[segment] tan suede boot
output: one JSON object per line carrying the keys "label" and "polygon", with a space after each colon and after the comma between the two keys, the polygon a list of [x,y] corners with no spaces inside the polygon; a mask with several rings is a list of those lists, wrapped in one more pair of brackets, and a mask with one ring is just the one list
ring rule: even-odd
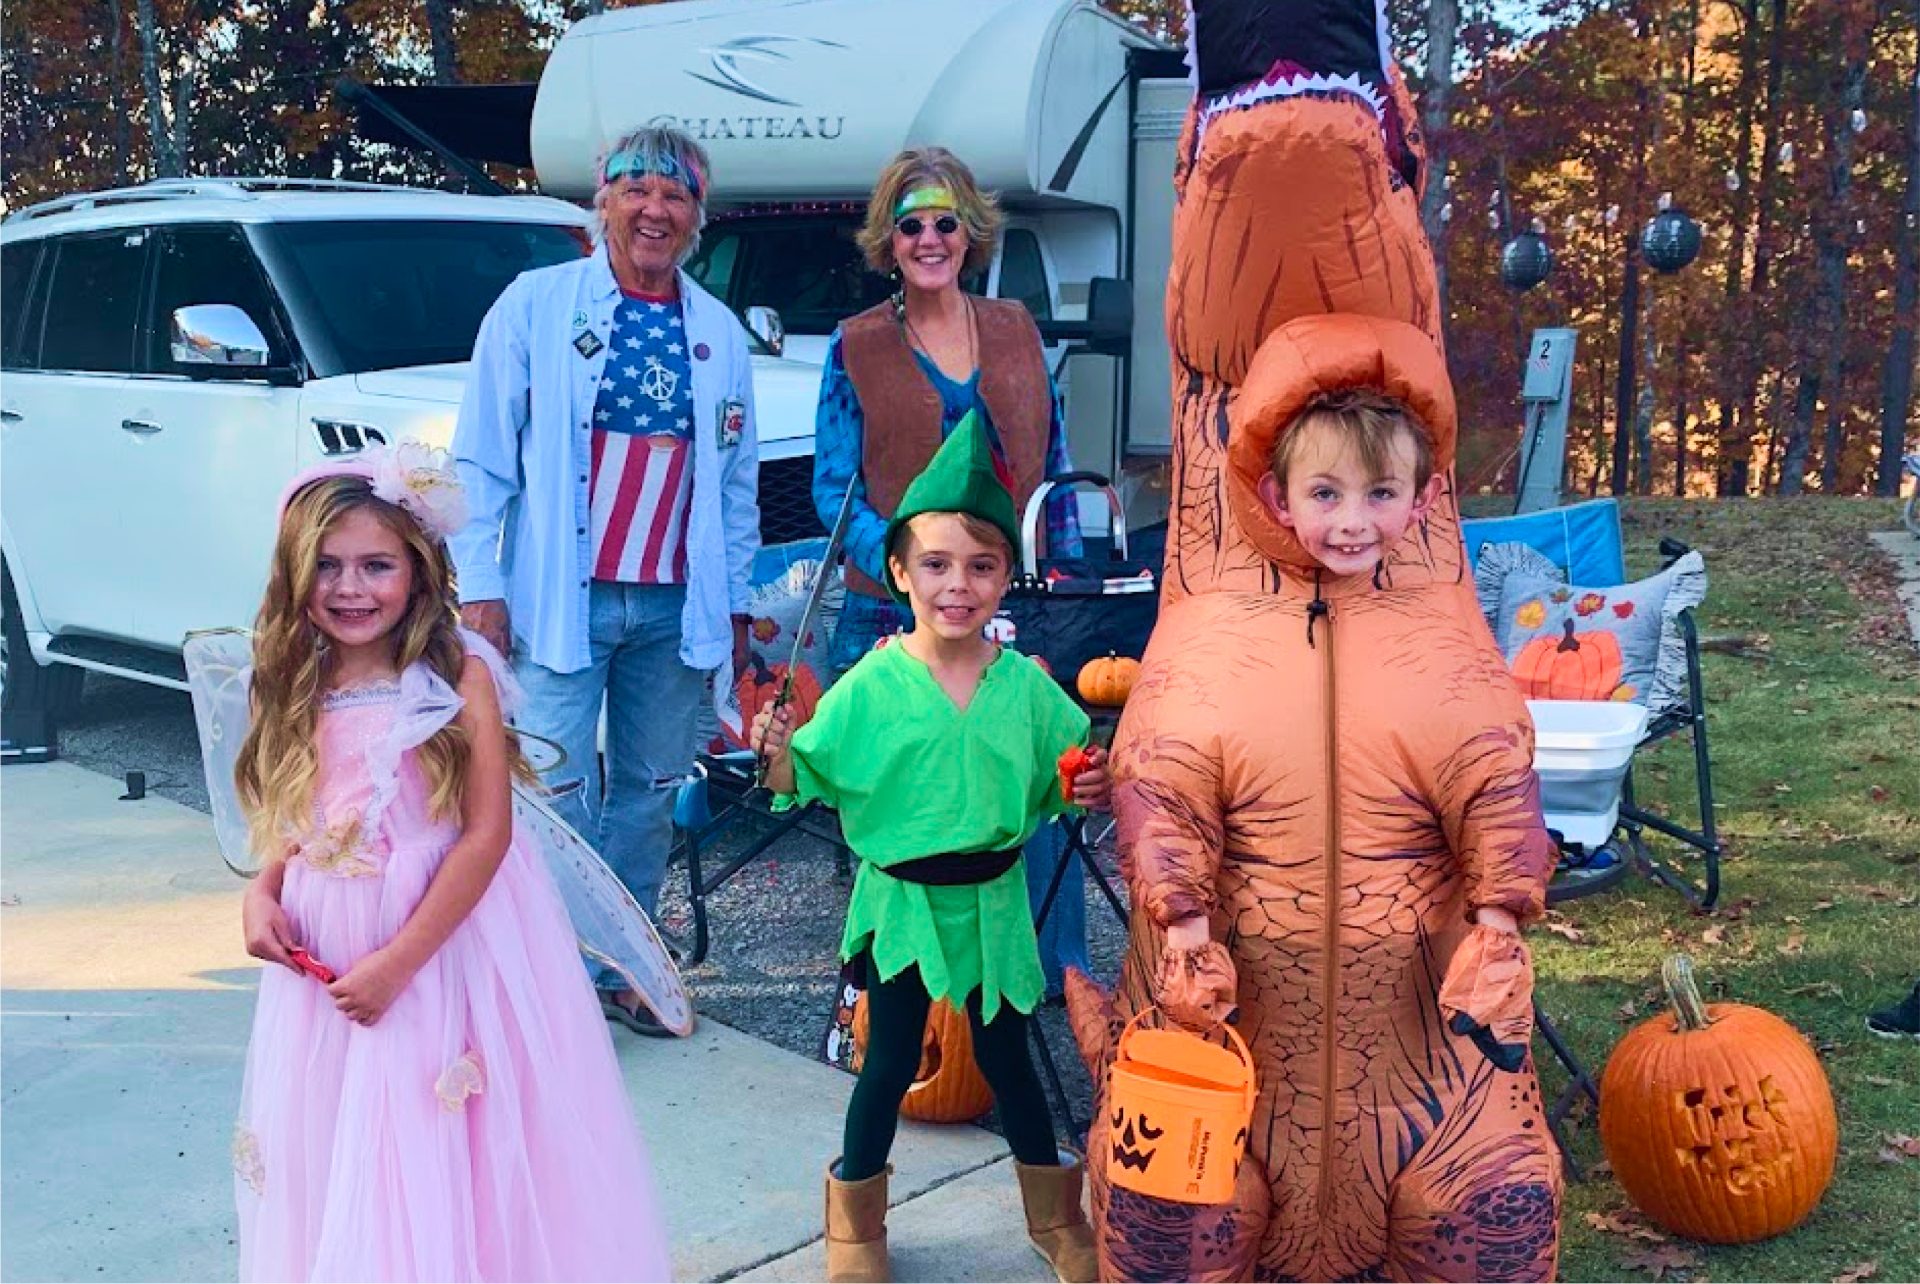
{"label": "tan suede boot", "polygon": [[870,1178],[848,1184],[837,1177],[838,1158],[827,1169],[825,1195],[826,1277],[830,1284],[886,1284],[891,1279],[885,1225],[888,1208],[888,1180],[893,1170],[890,1165]]}
{"label": "tan suede boot", "polygon": [[1056,1166],[1030,1166],[1015,1160],[1014,1165],[1020,1187],[1030,1239],[1063,1284],[1087,1284],[1098,1279],[1098,1263],[1093,1234],[1082,1205],[1083,1167],[1079,1156],[1062,1151],[1063,1163]]}

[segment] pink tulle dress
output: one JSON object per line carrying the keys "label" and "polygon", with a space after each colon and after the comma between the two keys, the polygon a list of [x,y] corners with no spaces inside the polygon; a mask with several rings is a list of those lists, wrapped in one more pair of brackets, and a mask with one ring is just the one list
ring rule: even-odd
{"label": "pink tulle dress", "polygon": [[[518,834],[496,876],[470,916],[372,1027],[357,1026],[338,1013],[321,983],[283,967],[268,966],[262,977],[233,1149],[242,1280],[666,1280],[670,1262],[657,1198],[611,1042],[560,899],[537,852]],[[457,713],[460,697],[435,675],[416,664],[397,683],[330,696],[320,717],[315,829],[286,870],[282,902],[298,938],[316,959],[340,973],[393,936],[418,904],[458,829],[430,818],[425,783],[411,750]]]}

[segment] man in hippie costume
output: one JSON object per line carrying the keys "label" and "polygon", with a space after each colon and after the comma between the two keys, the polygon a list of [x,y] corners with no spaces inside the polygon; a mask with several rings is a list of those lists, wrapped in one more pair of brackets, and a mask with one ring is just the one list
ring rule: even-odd
{"label": "man in hippie costume", "polygon": [[[693,766],[698,711],[710,677],[726,692],[746,662],[750,569],[758,546],[757,455],[748,340],[736,317],[680,268],[697,245],[711,176],[705,151],[679,129],[647,127],[619,139],[604,161],[594,204],[598,245],[589,258],[524,274],[505,290],[481,326],[452,449],[474,513],[453,541],[464,621],[511,657],[528,702],[519,727],[561,745],[565,760],[544,772],[554,809],[599,849],[647,913],[655,912],[670,849],[674,786]],[[634,992],[601,973],[605,1014],[642,1034],[664,1033]],[[596,732],[604,701],[607,723],[606,774],[602,784]]]}

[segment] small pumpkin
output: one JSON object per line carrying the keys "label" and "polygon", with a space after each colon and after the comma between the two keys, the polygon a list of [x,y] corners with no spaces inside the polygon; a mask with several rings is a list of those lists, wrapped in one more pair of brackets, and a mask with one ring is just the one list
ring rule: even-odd
{"label": "small pumpkin", "polygon": [[[759,653],[753,651],[749,658],[749,666],[736,678],[736,694],[746,727],[750,730],[754,717],[770,702],[779,697],[789,667],[784,663],[769,665]],[[793,729],[797,730],[811,718],[822,695],[822,687],[810,666],[802,660],[795,670],[788,706],[793,716]],[[747,740],[723,724],[722,731],[725,741],[735,749],[751,748]]]}
{"label": "small pumpkin", "polygon": [[1515,659],[1512,668],[1525,696],[1538,699],[1606,700],[1620,683],[1623,675],[1623,657],[1618,637],[1608,631],[1575,632],[1575,622],[1569,617],[1563,624],[1562,638],[1540,637],[1527,643]]}
{"label": "small pumpkin", "polygon": [[1092,705],[1104,707],[1120,707],[1128,700],[1141,670],[1140,661],[1110,652],[1108,656],[1091,660],[1082,666],[1076,678],[1076,688],[1082,699]]}
{"label": "small pumpkin", "polygon": [[[931,1123],[957,1123],[975,1120],[993,1105],[993,1095],[973,1057],[971,1029],[966,1014],[946,1000],[932,1003],[927,1020],[920,1065],[899,1110],[903,1117]],[[863,991],[855,1004],[853,1019],[853,1069],[857,1072],[863,1064],[868,1036],[868,999]]]}
{"label": "small pumpkin", "polygon": [[1830,1087],[1816,1054],[1793,1026],[1761,1008],[1733,1003],[1702,1004],[1687,957],[1667,958],[1661,975],[1675,1016],[1660,1015],[1630,1030],[1612,1052],[1601,1083],[1600,1134],[1606,1157],[1629,1197],[1650,1219],[1670,1232],[1709,1243],[1746,1243],[1778,1235],[1798,1225],[1819,1202],[1834,1173],[1838,1128]]}

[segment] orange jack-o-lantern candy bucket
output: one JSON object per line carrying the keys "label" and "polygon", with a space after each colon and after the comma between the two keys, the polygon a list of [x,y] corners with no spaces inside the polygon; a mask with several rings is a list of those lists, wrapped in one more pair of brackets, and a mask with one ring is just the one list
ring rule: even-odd
{"label": "orange jack-o-lantern candy bucket", "polygon": [[1107,1175],[1113,1184],[1144,1195],[1182,1203],[1219,1204],[1233,1199],[1237,1167],[1247,1145],[1247,1130],[1257,1090],[1251,1057],[1243,1040],[1230,1026],[1220,1026],[1230,1040],[1231,1048],[1182,1030],[1137,1028],[1149,1009],[1136,1016],[1123,1031],[1109,1074]]}

